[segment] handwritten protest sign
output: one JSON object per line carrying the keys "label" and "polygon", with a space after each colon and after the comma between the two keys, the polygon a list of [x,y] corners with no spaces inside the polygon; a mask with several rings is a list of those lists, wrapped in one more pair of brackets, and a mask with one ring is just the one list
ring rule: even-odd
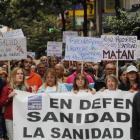
{"label": "handwritten protest sign", "polygon": [[78,36],[78,32],[76,31],[63,31],[63,43],[66,43],[66,37],[77,37]]}
{"label": "handwritten protest sign", "polygon": [[35,57],[35,52],[27,52],[27,55],[31,56],[34,60]]}
{"label": "handwritten protest sign", "polygon": [[7,32],[1,34],[2,38],[9,38],[20,37],[24,37],[24,35],[21,29],[17,29],[19,30],[15,30]]}
{"label": "handwritten protest sign", "polygon": [[62,42],[54,42],[48,41],[47,46],[47,56],[50,56],[55,55],[59,57],[63,56],[62,55]]}
{"label": "handwritten protest sign", "polygon": [[41,139],[50,140],[57,140],[55,139],[62,140],[64,139],[67,140],[71,139],[82,140],[80,139],[87,140],[97,139],[102,140],[128,140],[132,139],[131,131],[132,123],[131,125],[132,117],[132,102],[134,94],[124,91],[113,91],[97,92],[94,96],[90,93],[84,92],[86,93],[79,92],[78,94],[70,93],[60,93],[54,94],[48,93],[34,94],[21,91],[14,91],[18,94],[14,98],[13,106],[14,140],[33,140],[31,139],[38,140],[43,140]]}
{"label": "handwritten protest sign", "polygon": [[140,59],[140,40],[138,40],[137,43],[137,58]]}
{"label": "handwritten protest sign", "polygon": [[1,38],[0,41],[0,60],[13,60],[22,59],[26,59],[27,57],[26,41],[26,38],[4,38],[6,39]]}
{"label": "handwritten protest sign", "polygon": [[111,60],[109,59],[118,60],[136,60],[137,58],[137,36],[125,36],[109,35],[102,35],[101,37],[103,42],[102,53],[102,60]]}
{"label": "handwritten protest sign", "polygon": [[68,60],[77,61],[81,61],[100,62],[101,60],[102,44],[102,39],[98,38],[86,37],[67,37],[65,52],[65,59]]}

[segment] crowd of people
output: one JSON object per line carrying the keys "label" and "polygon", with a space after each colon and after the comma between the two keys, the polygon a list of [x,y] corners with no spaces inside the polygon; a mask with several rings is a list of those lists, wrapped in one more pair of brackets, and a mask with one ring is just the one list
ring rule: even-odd
{"label": "crowd of people", "polygon": [[[27,56],[27,59],[14,61],[11,61],[10,74],[8,74],[8,61],[0,61],[0,121],[0,140],[8,139],[13,140],[13,97],[18,94],[13,89],[25,91],[37,94],[46,93],[69,92],[74,92],[76,95],[80,92],[91,92],[92,95],[96,94],[99,90],[100,92],[107,91],[128,91],[132,93],[140,90],[140,85],[139,68],[126,61],[124,65],[121,65],[117,70],[116,61],[111,60],[109,61],[104,60],[100,63],[87,62],[73,61],[68,61],[64,59],[60,60],[55,56],[48,57],[43,55],[40,59],[40,62],[36,63],[31,56]],[[140,129],[139,121],[140,115],[140,102],[139,104],[140,93],[138,92],[134,98],[133,121],[133,134],[134,140],[140,140],[140,135],[139,131]],[[65,84],[72,84],[73,88],[69,91]],[[94,82],[94,88],[90,87]],[[116,73],[119,73],[117,78]]]}

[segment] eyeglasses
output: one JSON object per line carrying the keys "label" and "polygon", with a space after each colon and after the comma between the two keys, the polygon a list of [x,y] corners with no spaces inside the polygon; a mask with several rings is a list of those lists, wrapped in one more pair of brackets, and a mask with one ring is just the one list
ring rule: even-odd
{"label": "eyeglasses", "polygon": [[56,77],[46,77],[46,79],[54,79]]}
{"label": "eyeglasses", "polygon": [[111,70],[112,71],[117,69],[110,68],[106,68],[106,70]]}
{"label": "eyeglasses", "polygon": [[45,60],[41,60],[43,61],[47,61],[47,59],[43,59]]}

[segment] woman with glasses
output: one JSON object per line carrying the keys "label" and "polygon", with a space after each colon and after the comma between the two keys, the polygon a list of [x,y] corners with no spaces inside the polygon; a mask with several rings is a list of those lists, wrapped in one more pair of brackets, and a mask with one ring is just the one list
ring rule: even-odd
{"label": "woman with glasses", "polygon": [[52,93],[63,92],[67,92],[67,90],[64,84],[59,83],[58,80],[57,75],[54,69],[53,68],[49,68],[49,70],[48,68],[45,74],[44,80],[44,84],[38,89],[38,93]]}

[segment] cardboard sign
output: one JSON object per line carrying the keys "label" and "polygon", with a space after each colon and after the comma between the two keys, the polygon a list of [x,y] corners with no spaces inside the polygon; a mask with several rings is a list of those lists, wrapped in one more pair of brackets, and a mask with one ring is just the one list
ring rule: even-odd
{"label": "cardboard sign", "polygon": [[103,42],[102,47],[102,60],[136,60],[137,58],[137,36],[125,36],[109,35],[102,35],[101,37]]}
{"label": "cardboard sign", "polygon": [[48,41],[47,46],[47,56],[50,56],[55,55],[59,57],[63,56],[62,55],[62,42],[54,42]]}
{"label": "cardboard sign", "polygon": [[24,35],[22,31],[22,29],[17,29],[19,30],[15,30],[7,32],[1,34],[2,38],[8,38],[21,37],[22,37],[23,39]]}
{"label": "cardboard sign", "polygon": [[140,59],[140,40],[138,40],[137,43],[137,59]]}
{"label": "cardboard sign", "polygon": [[14,91],[18,94],[14,97],[13,106],[13,114],[14,140],[43,140],[41,139],[50,140],[57,140],[55,139],[61,140],[65,139],[66,140],[72,139],[81,140],[81,139],[86,140],[98,139],[101,140],[131,140],[132,138],[131,130],[132,124],[132,101],[135,94],[127,91],[110,91],[98,92],[94,95],[86,92],[84,94],[83,92],[76,94],[70,92],[66,93],[56,93],[58,94],[51,93],[47,94],[47,93],[34,94],[21,91]]}
{"label": "cardboard sign", "polygon": [[98,38],[86,37],[67,37],[65,52],[65,60],[74,61],[82,61],[97,62],[101,62],[102,46],[102,39]]}
{"label": "cardboard sign", "polygon": [[31,56],[34,60],[35,57],[35,52],[27,52],[27,55]]}
{"label": "cardboard sign", "polygon": [[26,42],[26,38],[4,38],[6,39],[1,38],[0,41],[0,60],[13,60],[22,59],[26,59],[27,57],[27,53]]}
{"label": "cardboard sign", "polygon": [[66,43],[66,37],[77,37],[78,36],[78,32],[76,31],[63,31],[63,43]]}

